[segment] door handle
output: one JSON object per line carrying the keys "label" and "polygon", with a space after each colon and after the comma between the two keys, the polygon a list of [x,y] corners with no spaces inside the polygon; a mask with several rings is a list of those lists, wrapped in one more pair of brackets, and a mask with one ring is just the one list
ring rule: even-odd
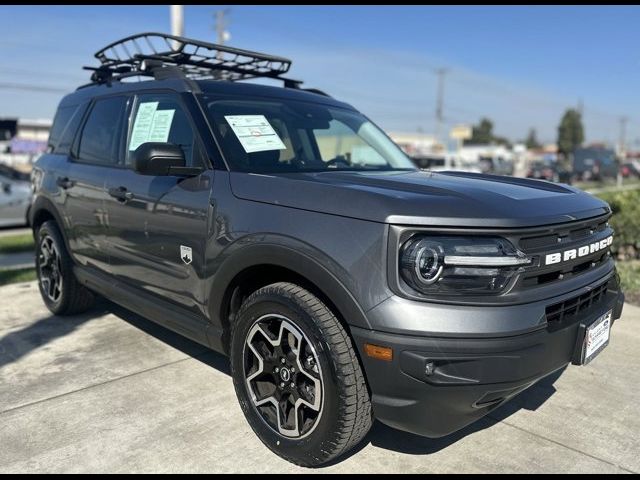
{"label": "door handle", "polygon": [[58,177],[56,181],[56,184],[60,187],[65,190],[70,188],[74,186],[75,182],[71,180],[67,177]]}
{"label": "door handle", "polygon": [[133,199],[135,195],[131,192],[130,192],[123,186],[115,188],[109,188],[108,192],[111,197],[115,198],[119,201],[123,202],[123,203]]}

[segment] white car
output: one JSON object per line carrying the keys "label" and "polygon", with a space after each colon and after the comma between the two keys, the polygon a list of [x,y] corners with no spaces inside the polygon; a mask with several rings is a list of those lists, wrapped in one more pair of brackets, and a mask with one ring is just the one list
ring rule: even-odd
{"label": "white car", "polygon": [[31,185],[29,181],[14,179],[4,175],[0,175],[0,227],[23,226],[28,225],[28,212],[31,202],[32,192]]}

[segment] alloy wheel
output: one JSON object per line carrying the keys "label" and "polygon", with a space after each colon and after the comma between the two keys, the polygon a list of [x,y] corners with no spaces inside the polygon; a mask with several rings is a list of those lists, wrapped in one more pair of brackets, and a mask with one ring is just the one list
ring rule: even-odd
{"label": "alloy wheel", "polygon": [[41,240],[38,252],[38,263],[39,277],[42,290],[51,301],[56,302],[59,300],[62,294],[62,281],[63,281],[60,255],[52,237],[45,235]]}
{"label": "alloy wheel", "polygon": [[306,335],[292,322],[282,315],[270,314],[258,318],[249,330],[244,347],[243,358],[246,383],[253,405],[264,422],[277,433],[288,438],[300,439],[310,434],[317,425],[322,413],[323,393],[322,371],[317,353]]}

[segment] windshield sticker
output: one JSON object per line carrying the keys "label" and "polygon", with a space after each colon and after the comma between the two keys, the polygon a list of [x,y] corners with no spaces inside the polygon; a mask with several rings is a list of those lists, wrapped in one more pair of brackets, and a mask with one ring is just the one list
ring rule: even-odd
{"label": "windshield sticker", "polygon": [[224,116],[246,152],[249,153],[274,150],[285,150],[286,147],[264,115],[234,115],[230,116]]}

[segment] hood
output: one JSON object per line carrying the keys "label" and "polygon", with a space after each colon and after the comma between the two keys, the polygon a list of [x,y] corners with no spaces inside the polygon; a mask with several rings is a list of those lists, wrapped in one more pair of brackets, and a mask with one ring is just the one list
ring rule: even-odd
{"label": "hood", "polygon": [[256,174],[232,172],[230,177],[232,192],[239,198],[260,202],[384,223],[412,225],[484,227],[516,227],[537,226],[583,219],[610,212],[607,204],[587,193],[569,186],[536,180],[458,172],[437,173],[420,171],[378,172],[333,172],[282,174]]}

